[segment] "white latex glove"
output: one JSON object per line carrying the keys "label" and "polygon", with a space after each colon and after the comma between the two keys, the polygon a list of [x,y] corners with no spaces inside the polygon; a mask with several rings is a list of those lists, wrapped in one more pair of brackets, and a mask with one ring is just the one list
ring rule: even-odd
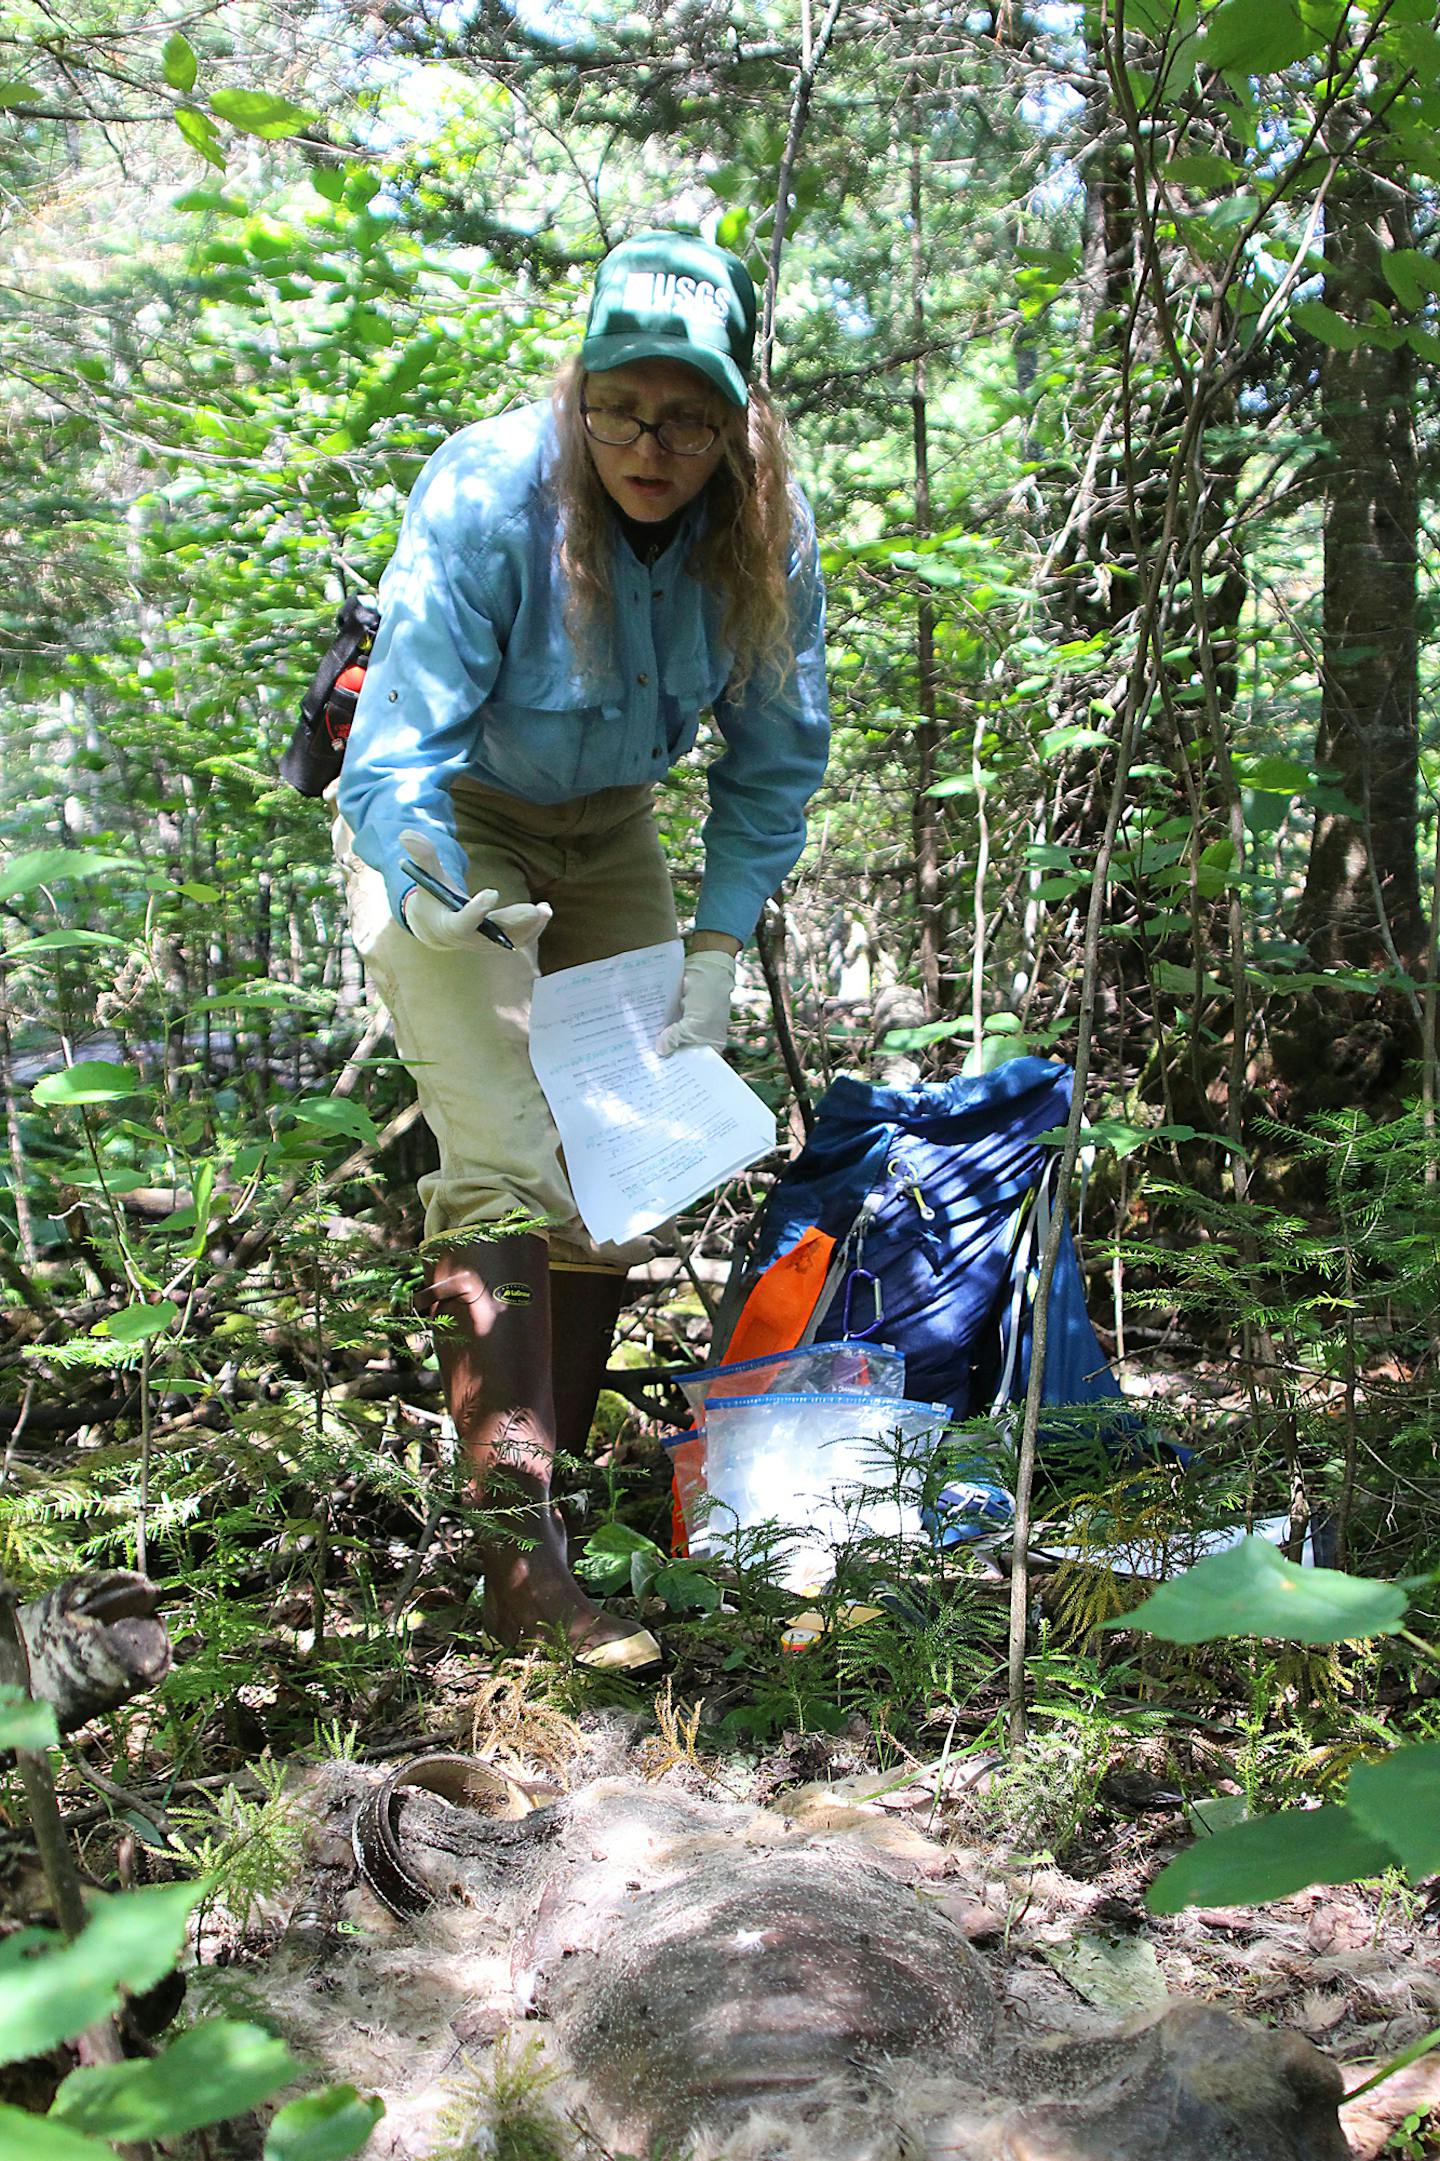
{"label": "white latex glove", "polygon": [[[482,918],[488,917],[509,936],[513,946],[533,958],[533,949],[553,914],[548,904],[517,903],[497,908],[498,891],[486,888],[469,899],[463,911],[453,911],[417,885],[405,897],[403,908],[405,924],[420,944],[441,952],[472,947],[481,934],[477,928]],[[417,865],[449,883],[432,842],[415,828],[401,833],[402,847]]]}
{"label": "white latex glove", "polygon": [[706,949],[688,956],[684,967],[680,1018],[663,1028],[656,1041],[656,1051],[665,1058],[681,1048],[703,1046],[722,1051],[728,1036],[731,999],[736,975],[736,956],[722,950]]}

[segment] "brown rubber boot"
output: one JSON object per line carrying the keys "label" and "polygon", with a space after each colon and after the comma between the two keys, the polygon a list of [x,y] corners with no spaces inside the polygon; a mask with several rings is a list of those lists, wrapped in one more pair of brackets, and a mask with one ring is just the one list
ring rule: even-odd
{"label": "brown rubber boot", "polygon": [[555,1446],[560,1457],[582,1457],[589,1439],[619,1316],[629,1296],[628,1277],[612,1272],[551,1266],[549,1270]]}
{"label": "brown rubber boot", "polygon": [[544,1238],[531,1234],[458,1242],[429,1256],[424,1303],[430,1317],[443,1321],[434,1338],[446,1399],[473,1476],[472,1497],[500,1520],[482,1544],[485,1626],[511,1648],[559,1630],[586,1666],[633,1670],[658,1662],[660,1649],[650,1632],[612,1619],[588,1598],[570,1572],[563,1530],[549,1502],[555,1445],[555,1416],[551,1379],[548,1251]]}

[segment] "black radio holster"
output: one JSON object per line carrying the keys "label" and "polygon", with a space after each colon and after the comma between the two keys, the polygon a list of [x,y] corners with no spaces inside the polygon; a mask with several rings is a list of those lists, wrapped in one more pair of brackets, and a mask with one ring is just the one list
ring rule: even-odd
{"label": "black radio holster", "polygon": [[280,777],[305,797],[318,798],[339,775],[359,689],[339,682],[346,671],[363,665],[381,621],[375,604],[352,595],[344,601],[336,617],[336,633],[301,703],[296,729],[279,765]]}

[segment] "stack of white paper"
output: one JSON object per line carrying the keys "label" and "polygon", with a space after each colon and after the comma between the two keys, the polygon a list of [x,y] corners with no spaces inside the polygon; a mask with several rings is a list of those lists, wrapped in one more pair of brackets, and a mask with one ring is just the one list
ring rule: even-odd
{"label": "stack of white paper", "polygon": [[761,1099],[711,1050],[692,1047],[663,1060],[653,1048],[661,1028],[679,1014],[684,955],[678,940],[540,977],[534,988],[530,1028],[530,1059],[560,1133],[572,1192],[585,1227],[597,1242],[622,1242],[640,1236],[775,1147],[775,1117]]}

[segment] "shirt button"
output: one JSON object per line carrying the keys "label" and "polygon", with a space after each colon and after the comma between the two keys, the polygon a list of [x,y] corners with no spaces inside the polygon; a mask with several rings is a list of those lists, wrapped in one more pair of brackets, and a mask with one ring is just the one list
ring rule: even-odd
{"label": "shirt button", "polygon": [[643,686],[647,685],[649,681],[649,677],[647,673],[642,672],[637,675],[637,685]]}
{"label": "shirt button", "polygon": [[388,695],[388,702],[393,703],[397,702],[398,698],[398,692],[392,688]]}
{"label": "shirt button", "polygon": [[651,596],[654,601],[660,601],[664,599],[663,590],[659,589],[654,589]]}

